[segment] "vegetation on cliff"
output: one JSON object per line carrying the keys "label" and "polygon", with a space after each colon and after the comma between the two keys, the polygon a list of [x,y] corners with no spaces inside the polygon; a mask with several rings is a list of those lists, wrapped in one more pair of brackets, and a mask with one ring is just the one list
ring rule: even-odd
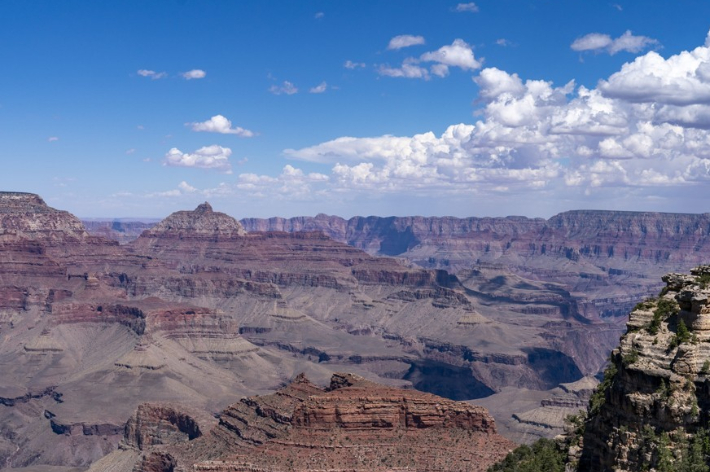
{"label": "vegetation on cliff", "polygon": [[602,381],[591,397],[586,414],[571,418],[565,436],[518,448],[501,462],[490,468],[490,472],[555,471],[634,472],[639,471],[662,472],[710,472],[710,288],[710,265],[692,269],[691,275],[669,274],[663,277],[666,286],[657,297],[638,304],[629,315],[628,330],[612,353]]}

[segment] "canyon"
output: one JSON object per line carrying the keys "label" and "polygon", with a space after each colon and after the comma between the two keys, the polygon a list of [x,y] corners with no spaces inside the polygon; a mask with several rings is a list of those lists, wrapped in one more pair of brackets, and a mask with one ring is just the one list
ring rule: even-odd
{"label": "canyon", "polygon": [[[444,270],[456,277],[479,314],[505,325],[505,329],[514,332],[525,326],[545,330],[541,334],[553,348],[570,356],[583,375],[592,376],[600,371],[625,328],[626,315],[636,303],[656,294],[662,286],[661,277],[668,272],[685,271],[710,259],[710,215],[612,211],[580,210],[565,212],[548,219],[513,216],[498,218],[410,217],[355,217],[348,219],[320,214],[314,217],[276,218],[245,218],[239,221],[248,232],[276,231],[294,233],[319,231],[333,239],[363,250],[374,256],[387,256],[417,267]],[[508,386],[502,384],[492,387],[496,393],[478,401],[496,414],[501,430],[517,441],[529,441],[538,436],[552,437],[561,431],[563,418],[585,402],[595,380],[587,376],[580,391],[549,382],[546,386],[532,381],[533,391],[524,385]],[[519,409],[512,415],[507,412],[512,401]],[[520,388],[526,389],[521,402]],[[113,223],[103,222],[105,229]]]}
{"label": "canyon", "polygon": [[[145,470],[173,470],[172,460],[221,461],[216,455],[183,457],[161,449],[148,425],[155,414],[174,426],[157,435],[191,443],[223,431],[234,408],[242,412],[245,398],[260,398],[295,382],[317,396],[333,391],[333,379],[349,377],[363,397],[389,402],[404,395],[437,395],[455,410],[469,408],[492,421],[481,405],[497,419],[486,435],[502,434],[520,443],[561,433],[565,416],[584,407],[597,382],[595,378],[625,327],[621,311],[660,289],[655,273],[662,269],[676,270],[705,257],[706,216],[579,212],[544,220],[516,217],[495,219],[369,218],[346,220],[326,216],[287,220],[236,220],[204,203],[192,211],[178,211],[160,222],[95,222],[86,225],[69,213],[48,207],[38,195],[0,192],[0,397],[0,463],[10,467],[54,467],[55,472],[84,469],[110,455],[113,468],[130,463]],[[267,470],[287,457],[303,469],[310,467],[273,442],[261,465],[249,456],[225,469],[215,462],[200,470]],[[326,433],[303,432],[311,447],[326,448],[342,433],[332,431],[332,415]],[[287,430],[303,428],[315,416],[290,413]],[[339,466],[324,454],[326,467],[360,468],[347,454]],[[407,410],[399,403],[383,408],[384,422],[395,425],[386,412]],[[452,457],[452,465],[439,464],[438,470],[458,470],[462,462]],[[358,443],[363,458],[378,455],[364,443]],[[405,444],[433,438],[416,432]],[[470,435],[433,428],[437,435]],[[408,422],[394,427],[408,438]],[[502,452],[511,444],[496,436]],[[246,436],[260,437],[267,433],[249,430]],[[385,434],[381,447],[394,448]],[[346,394],[344,404],[358,403]]]}
{"label": "canyon", "polygon": [[[547,303],[566,303],[545,285],[518,287],[509,283],[509,308],[496,309],[445,270],[421,268],[392,258],[377,257],[317,232],[247,232],[233,217],[215,211],[206,203],[191,211],[176,212],[126,245],[89,233],[74,215],[49,207],[36,194],[0,193],[0,425],[0,457],[6,466],[85,468],[120,446],[128,420],[142,403],[177,404],[212,416],[245,397],[269,393],[303,373],[317,385],[327,385],[334,372],[350,372],[383,385],[413,387],[461,401],[485,397],[505,388],[555,389],[584,375],[564,342],[565,334],[549,337],[546,322],[560,322],[561,312]],[[542,308],[531,326],[512,323],[530,303]],[[485,283],[485,274],[470,274],[467,284]],[[571,329],[587,330],[583,323],[571,319]]]}

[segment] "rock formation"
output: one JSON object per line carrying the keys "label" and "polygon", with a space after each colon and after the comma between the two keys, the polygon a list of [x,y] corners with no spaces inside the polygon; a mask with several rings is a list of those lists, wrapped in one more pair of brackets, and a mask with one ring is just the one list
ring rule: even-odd
{"label": "rock formation", "polygon": [[579,459],[579,471],[632,471],[653,469],[660,470],[701,470],[685,468],[694,460],[704,463],[702,452],[699,459],[693,457],[694,446],[702,451],[710,410],[710,394],[708,388],[710,380],[710,289],[710,266],[701,266],[692,270],[690,275],[672,273],[663,278],[666,284],[659,297],[640,303],[631,313],[627,324],[628,330],[621,340],[619,347],[612,352],[611,361],[599,390],[593,395],[583,437],[583,448],[570,451]]}
{"label": "rock formation", "polygon": [[189,416],[158,405],[142,405],[129,423],[121,450],[109,455],[91,469],[140,472],[178,470],[217,471],[344,470],[357,471],[415,470],[426,471],[482,471],[505,455],[514,445],[496,433],[494,421],[483,408],[455,402],[413,390],[402,390],[373,383],[352,374],[334,374],[327,389],[318,388],[301,374],[290,384],[271,395],[251,397],[231,406],[221,413],[218,425],[207,434],[199,434],[198,421]]}

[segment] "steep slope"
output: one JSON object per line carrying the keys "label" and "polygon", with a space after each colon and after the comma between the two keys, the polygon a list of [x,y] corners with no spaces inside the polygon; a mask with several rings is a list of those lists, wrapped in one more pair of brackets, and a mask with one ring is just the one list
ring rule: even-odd
{"label": "steep slope", "polygon": [[427,471],[482,471],[509,451],[514,445],[497,434],[494,421],[483,408],[455,402],[413,390],[400,390],[370,382],[351,374],[334,374],[328,389],[320,389],[301,375],[287,386],[270,395],[245,399],[222,412],[217,426],[209,432],[203,430],[205,423],[172,408],[156,405],[143,405],[130,422],[122,450],[108,456],[90,470],[98,471],[117,466],[116,471],[159,472],[171,470],[238,471],[322,470],[381,471],[396,469]]}

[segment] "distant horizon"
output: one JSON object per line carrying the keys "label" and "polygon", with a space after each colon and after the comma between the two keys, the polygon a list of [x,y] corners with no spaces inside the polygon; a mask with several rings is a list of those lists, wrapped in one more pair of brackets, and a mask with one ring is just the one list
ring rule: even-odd
{"label": "distant horizon", "polygon": [[[265,217],[246,216],[238,217],[226,212],[217,209],[216,212],[224,213],[238,220],[250,219],[267,220],[277,218],[288,220],[298,218],[316,218],[320,216],[340,218],[346,221],[356,218],[431,218],[480,219],[492,219],[523,218],[531,220],[543,220],[547,221],[553,217],[567,213],[582,212],[649,214],[686,215],[700,216],[710,214],[710,212],[693,213],[683,212],[667,212],[624,210],[580,209],[567,210],[552,215],[548,217],[540,217],[521,215],[514,215],[482,216],[473,215],[465,216],[441,215],[424,215],[420,214],[398,215],[354,215],[349,217],[345,217],[335,214],[318,213],[314,215],[299,215],[287,217],[276,215]],[[168,217],[169,214],[162,217],[84,217],[76,215],[74,215],[82,221],[105,222],[159,222]],[[185,209],[180,211],[188,211],[191,209]]]}

